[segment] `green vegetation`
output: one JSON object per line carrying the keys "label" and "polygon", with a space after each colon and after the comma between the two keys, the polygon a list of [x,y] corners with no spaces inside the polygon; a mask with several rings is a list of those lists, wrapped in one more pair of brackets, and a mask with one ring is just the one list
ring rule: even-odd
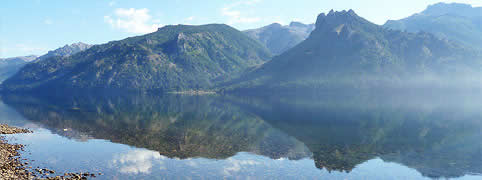
{"label": "green vegetation", "polygon": [[118,41],[110,42],[106,44],[93,46],[87,50],[68,57],[57,56],[26,65],[17,75],[7,80],[3,85],[4,90],[17,91],[23,91],[37,89],[65,88],[82,89],[98,88],[107,89],[145,90],[180,91],[192,89],[202,89],[212,86],[214,82],[231,78],[250,66],[256,65],[270,59],[270,52],[256,41],[248,37],[243,33],[226,25],[212,24],[200,26],[187,26],[183,25],[162,27],[156,32],[141,36],[133,37]]}

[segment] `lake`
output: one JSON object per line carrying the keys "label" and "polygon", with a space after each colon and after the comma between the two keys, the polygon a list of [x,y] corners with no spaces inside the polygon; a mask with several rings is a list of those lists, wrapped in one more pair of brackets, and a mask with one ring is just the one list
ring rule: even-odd
{"label": "lake", "polygon": [[102,173],[97,179],[316,179],[430,179],[443,178],[466,179],[482,179],[482,98],[469,94],[447,96],[443,94],[405,95],[386,95],[373,93],[340,95],[327,94],[301,97],[256,97],[217,95],[195,96],[179,95],[125,94],[101,94],[58,96],[15,94],[5,94],[1,96],[0,109],[0,123],[33,129],[34,133],[7,135],[8,141],[27,145],[21,156],[30,160],[30,166],[53,169],[61,176],[65,172],[79,172]]}

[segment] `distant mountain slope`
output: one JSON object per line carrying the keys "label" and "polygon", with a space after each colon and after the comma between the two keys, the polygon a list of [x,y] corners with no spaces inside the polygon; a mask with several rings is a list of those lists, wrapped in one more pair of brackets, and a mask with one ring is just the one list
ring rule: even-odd
{"label": "distant mountain slope", "polygon": [[265,45],[274,55],[278,55],[295,46],[308,37],[310,33],[314,30],[315,26],[314,24],[304,24],[297,22],[293,22],[286,26],[283,26],[277,23],[272,24],[261,28],[243,31],[251,37],[259,41]]}
{"label": "distant mountain slope", "polygon": [[414,77],[420,74],[436,74],[465,73],[472,68],[480,72],[480,61],[472,61],[477,55],[476,51],[472,51],[456,44],[438,38],[431,34],[425,33],[419,33],[415,34],[389,30],[368,21],[356,15],[354,11],[335,12],[331,11],[328,15],[319,14],[316,24],[316,28],[307,39],[298,45],[240,78],[227,84],[226,90],[236,89],[236,91],[255,90],[264,92],[279,91],[296,91],[302,89],[348,88],[353,87],[370,87],[395,82],[403,77]]}
{"label": "distant mountain slope", "polygon": [[0,58],[0,83],[2,82],[13,75],[22,67],[27,63],[32,61],[39,57],[33,55],[29,55],[31,56],[27,56],[8,58]]}
{"label": "distant mountain slope", "polygon": [[85,50],[91,47],[92,45],[87,44],[80,42],[69,45],[66,45],[57,49],[50,51],[46,54],[41,56],[36,56],[32,55],[28,56],[0,59],[0,83],[12,76],[16,73],[24,66],[29,62],[40,61],[51,57],[58,56],[65,57]]}
{"label": "distant mountain slope", "polygon": [[450,39],[466,45],[482,48],[482,7],[472,7],[471,5],[454,3],[450,4],[442,3],[437,3],[439,4],[432,5],[422,12],[400,20],[390,20],[383,26],[385,27],[398,30],[405,30],[411,32],[416,32],[423,31],[433,33],[440,37]]}
{"label": "distant mountain slope", "polygon": [[191,26],[179,25],[160,28],[157,32],[100,45],[93,46],[87,50],[68,57],[61,57],[57,56],[33,63],[27,65],[15,76],[4,82],[3,90],[28,90],[40,88],[109,88],[132,90],[160,90],[171,91],[189,89],[206,88],[211,86],[215,81],[229,78],[251,66],[259,64],[270,59],[270,52],[260,44],[243,33],[226,25],[213,24],[200,26]]}

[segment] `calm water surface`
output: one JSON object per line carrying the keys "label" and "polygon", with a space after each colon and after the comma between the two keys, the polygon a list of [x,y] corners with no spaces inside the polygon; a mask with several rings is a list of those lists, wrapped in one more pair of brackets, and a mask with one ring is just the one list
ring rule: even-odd
{"label": "calm water surface", "polygon": [[265,98],[221,96],[137,95],[112,95],[108,96],[78,95],[60,97],[7,94],[1,96],[0,111],[0,122],[33,129],[35,133],[6,136],[10,141],[27,145],[23,156],[30,159],[33,167],[54,169],[61,175],[65,172],[102,172],[98,179],[280,179],[423,179],[443,178],[482,179],[482,102],[471,96],[381,96],[363,95],[300,97],[277,97]]}

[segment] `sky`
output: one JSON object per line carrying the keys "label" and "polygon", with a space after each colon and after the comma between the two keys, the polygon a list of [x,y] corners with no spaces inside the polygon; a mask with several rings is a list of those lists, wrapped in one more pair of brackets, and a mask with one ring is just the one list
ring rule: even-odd
{"label": "sky", "polygon": [[65,45],[80,42],[91,44],[99,44],[152,32],[165,25],[186,24],[196,25],[214,23],[222,23],[230,25],[240,30],[244,30],[261,27],[275,22],[283,24],[287,24],[292,21],[297,21],[305,23],[314,23],[318,14],[328,12],[332,9],[337,10],[345,10],[352,9],[359,15],[377,24],[383,24],[388,20],[397,20],[422,11],[429,5],[441,2],[454,2],[470,4],[474,6],[482,6],[482,0],[295,0],[158,0],[23,0],[5,0],[0,3],[0,58],[30,55],[41,55],[47,52]]}

